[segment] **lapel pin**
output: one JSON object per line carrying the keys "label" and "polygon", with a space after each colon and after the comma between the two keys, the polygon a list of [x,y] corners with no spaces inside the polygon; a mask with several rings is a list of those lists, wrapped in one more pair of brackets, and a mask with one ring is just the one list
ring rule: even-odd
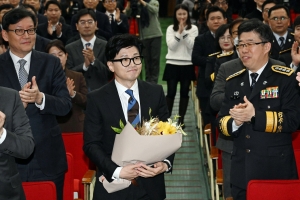
{"label": "lapel pin", "polygon": [[239,95],[239,91],[235,91],[234,93],[234,97],[235,96]]}
{"label": "lapel pin", "polygon": [[266,85],[267,83],[267,81],[265,81],[264,80],[263,85]]}
{"label": "lapel pin", "polygon": [[287,40],[290,42],[291,42],[291,39]]}
{"label": "lapel pin", "polygon": [[243,82],[239,85],[244,86],[244,82]]}

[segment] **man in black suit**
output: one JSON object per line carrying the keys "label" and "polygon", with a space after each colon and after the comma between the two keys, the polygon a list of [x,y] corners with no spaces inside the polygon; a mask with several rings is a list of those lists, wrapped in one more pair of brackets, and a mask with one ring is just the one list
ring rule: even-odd
{"label": "man in black suit", "polygon": [[51,0],[46,3],[45,8],[45,12],[48,19],[48,23],[39,24],[37,28],[37,34],[43,37],[47,38],[51,40],[57,39],[62,41],[65,45],[67,41],[72,35],[71,31],[71,27],[67,24],[60,21],[61,13],[61,7],[59,2],[55,0]]}
{"label": "man in black suit", "polygon": [[38,24],[47,23],[47,21],[48,21],[46,16],[42,14],[38,13],[38,12],[40,8],[40,4],[41,6],[40,0],[23,0],[22,5],[27,4],[31,5],[32,6],[33,6],[35,14],[36,13],[38,20]]}
{"label": "man in black suit", "polygon": [[26,110],[27,115],[29,118],[33,136],[36,144],[34,153],[27,160],[17,160],[18,166],[22,181],[52,181],[55,183],[57,192],[57,199],[61,200],[62,196],[64,179],[64,174],[67,168],[66,155],[60,129],[56,120],[56,116],[65,116],[70,110],[72,105],[66,83],[66,78],[62,69],[59,59],[44,53],[32,50],[35,43],[35,37],[36,17],[30,12],[25,9],[18,8],[10,11],[3,16],[3,25],[2,36],[9,44],[10,50],[0,56],[0,86],[8,87],[19,91],[21,99]]}
{"label": "man in black suit", "polygon": [[[105,38],[107,40],[112,36],[112,32],[111,27],[109,22],[109,18],[105,14],[100,12],[101,11],[96,10],[97,5],[99,4],[99,0],[92,0],[94,1],[88,0],[83,0],[83,3],[86,9],[91,9],[95,12],[96,16],[97,25],[98,29],[96,33],[96,35],[98,35]],[[78,15],[74,15],[72,18],[71,23],[71,27],[73,36],[74,36],[78,34],[78,29],[76,28],[76,24],[78,21]]]}
{"label": "man in black suit", "polygon": [[19,95],[17,91],[8,88],[0,87],[0,161],[0,175],[1,173],[0,182],[0,199],[21,200],[25,200],[25,197],[21,183],[19,173],[17,169],[15,159],[17,158],[21,159],[25,159],[30,156],[34,149],[34,142],[28,118],[25,111]]}
{"label": "man in black suit", "polygon": [[[111,127],[119,127],[120,120],[128,123],[127,107],[130,96],[126,93],[127,89],[132,90],[135,98],[139,105],[137,115],[140,120],[150,120],[149,107],[152,110],[151,115],[156,116],[162,121],[166,121],[169,115],[165,97],[162,86],[143,81],[137,80],[142,68],[142,42],[135,36],[127,34],[123,34],[112,37],[109,41],[106,47],[106,55],[108,68],[115,73],[115,80],[107,84],[101,88],[88,94],[86,114],[84,129],[84,150],[86,154],[97,166],[97,177],[104,176],[108,182],[112,182],[113,178],[118,179],[136,180],[136,185],[131,184],[128,188],[112,193],[108,193],[104,188],[101,182],[97,179],[94,191],[94,199],[115,200],[113,199],[123,200],[128,199],[133,200],[142,199],[161,200],[166,199],[164,179],[164,172],[171,172],[174,154],[162,161],[157,162],[151,167],[141,163],[134,164],[123,167],[119,166],[111,160],[114,141],[116,134]],[[107,114],[112,112],[113,115]]]}
{"label": "man in black suit", "polygon": [[269,25],[273,33],[272,48],[270,54],[271,52],[271,57],[278,60],[280,52],[283,52],[291,48],[294,41],[294,37],[288,27],[290,26],[290,13],[288,8],[282,5],[277,5],[275,6],[270,8],[268,15],[269,19]]}
{"label": "man in black suit", "polygon": [[97,28],[97,24],[95,12],[90,9],[82,9],[77,13],[78,17],[78,21],[76,22],[76,26],[80,34],[80,39],[67,45],[66,48],[68,55],[67,62],[66,64],[67,68],[75,71],[82,72],[86,80],[89,91],[91,91],[99,88],[106,84],[112,77],[112,73],[108,69],[106,66],[105,49],[106,41],[99,39],[95,36],[95,32]]}
{"label": "man in black suit", "polygon": [[291,134],[296,130],[299,124],[300,108],[297,104],[300,100],[294,73],[290,68],[273,63],[269,58],[269,52],[271,48],[272,32],[268,26],[257,20],[245,20],[239,27],[238,32],[239,42],[237,46],[241,62],[239,64],[243,69],[231,75],[226,78],[225,95],[220,112],[218,113],[219,131],[226,137],[233,137],[233,149],[231,155],[231,178],[233,200],[246,200],[247,185],[250,180],[298,179],[297,170],[293,151]]}
{"label": "man in black suit", "polygon": [[256,4],[256,9],[255,9],[251,12],[246,15],[245,18],[250,19],[251,19],[255,18],[261,20],[259,21],[263,21],[262,12],[262,4],[266,1],[264,0],[254,0],[254,1]]}
{"label": "man in black suit", "polygon": [[[224,10],[216,6],[213,6],[208,9],[206,13],[207,25],[210,30],[203,34],[196,37],[192,53],[192,63],[196,66],[198,66],[198,72],[197,89],[196,93],[198,98],[199,98],[201,110],[203,111],[207,108],[209,100],[209,96],[212,88],[207,88],[205,84],[205,73],[207,58],[209,54],[215,53],[216,49],[214,44],[215,44],[214,36],[215,32],[222,24],[226,24],[227,21]],[[204,124],[209,123],[209,117],[204,115]]]}
{"label": "man in black suit", "polygon": [[111,25],[112,33],[112,35],[127,33],[129,33],[129,26],[127,17],[125,14],[121,13],[120,9],[117,6],[117,1],[115,0],[104,0],[103,2],[103,6],[104,6],[106,10],[105,14],[109,17],[109,21]]}

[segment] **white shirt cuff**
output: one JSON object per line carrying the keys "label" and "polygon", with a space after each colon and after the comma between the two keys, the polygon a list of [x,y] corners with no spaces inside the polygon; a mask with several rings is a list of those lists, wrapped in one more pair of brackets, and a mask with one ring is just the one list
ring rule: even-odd
{"label": "white shirt cuff", "polygon": [[290,66],[294,71],[295,73],[298,68],[298,66],[297,66],[292,63],[291,62]]}
{"label": "white shirt cuff", "polygon": [[57,35],[57,38],[61,38],[62,34],[62,31],[61,33],[58,37]]}
{"label": "white shirt cuff", "polygon": [[233,120],[232,125],[232,132],[234,132],[240,128],[243,124],[243,122],[241,125],[237,126]]}
{"label": "white shirt cuff", "polygon": [[38,105],[36,102],[35,105],[41,110],[43,110],[45,106],[45,97],[44,93],[42,93],[43,95],[42,104]]}
{"label": "white shirt cuff", "polygon": [[83,65],[83,70],[86,71],[89,69],[85,66],[85,62]]}
{"label": "white shirt cuff", "polygon": [[170,165],[170,169],[169,167],[168,170],[165,172],[169,172],[171,170],[172,166],[171,162],[167,159],[164,159],[164,161],[168,163]]}
{"label": "white shirt cuff", "polygon": [[3,132],[1,137],[0,138],[0,143],[1,145],[4,141],[6,137],[7,133],[6,129],[4,128],[3,127]]}
{"label": "white shirt cuff", "polygon": [[112,179],[120,179],[120,173],[123,167],[117,167],[113,174]]}

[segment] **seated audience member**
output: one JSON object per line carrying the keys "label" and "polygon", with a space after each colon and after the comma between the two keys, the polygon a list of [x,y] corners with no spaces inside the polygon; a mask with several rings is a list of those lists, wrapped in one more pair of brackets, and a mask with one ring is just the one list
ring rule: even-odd
{"label": "seated audience member", "polygon": [[[194,6],[194,0],[183,0],[181,4],[182,4],[188,7],[190,17],[191,16],[193,15],[192,14]],[[192,24],[195,24],[195,21],[192,17],[191,19]]]}
{"label": "seated audience member", "polygon": [[228,0],[212,0],[211,3],[215,6],[217,6],[224,10],[226,14],[227,22],[229,25],[232,21],[232,11],[231,7],[228,6]]}
{"label": "seated audience member", "polygon": [[14,8],[11,4],[4,4],[0,6],[0,31],[2,31],[2,19],[5,13],[6,13]]}
{"label": "seated audience member", "polygon": [[38,20],[38,24],[46,23],[48,21],[46,16],[42,14],[36,12],[38,12],[40,8],[40,0],[23,0],[22,6],[24,4],[28,4],[33,6],[35,11],[37,14],[36,13]]}
{"label": "seated audience member", "polygon": [[199,10],[201,11],[199,11],[199,15],[196,22],[196,26],[198,27],[199,36],[200,35],[208,31],[209,30],[207,26],[206,17],[206,12],[208,8],[212,6],[212,4],[208,3],[204,4]]}
{"label": "seated audience member", "polygon": [[10,0],[0,0],[0,5],[9,4],[10,4]]}
{"label": "seated audience member", "polygon": [[[38,51],[45,52],[46,52],[46,47],[47,45],[51,40],[48,39],[43,37],[36,34],[36,37],[35,44],[33,48]],[[37,14],[33,6],[28,4],[22,4],[22,6],[20,7],[22,7],[29,11],[35,15],[37,18]]]}
{"label": "seated audience member", "polygon": [[19,92],[5,87],[0,87],[0,161],[0,171],[1,175],[0,182],[0,200],[25,200],[25,196],[23,190],[19,172],[17,168],[16,159],[25,159],[29,157],[32,153],[34,149],[34,141],[31,129],[27,115],[19,95]]}
{"label": "seated audience member", "polygon": [[65,20],[65,24],[66,22],[69,26],[71,23],[72,16],[76,15],[80,9],[81,10],[83,8],[83,4],[81,0],[70,0],[62,2],[61,1],[62,16]]}
{"label": "seated audience member", "polygon": [[[207,25],[209,29],[203,34],[196,37],[192,53],[192,61],[193,65],[198,66],[198,77],[196,94],[199,99],[200,103],[200,108],[204,111],[207,107],[209,100],[209,96],[212,89],[205,84],[205,72],[207,61],[207,57],[211,54],[216,52],[215,46],[213,45],[215,40],[215,33],[218,28],[223,24],[227,24],[227,21],[224,10],[216,6],[213,6],[208,9],[206,13]],[[207,116],[203,115],[204,123],[205,124],[209,123],[209,120]]]}
{"label": "seated audience member", "polygon": [[113,35],[127,33],[129,33],[129,26],[127,17],[125,14],[121,13],[120,9],[117,6],[117,1],[115,0],[104,0],[103,2],[103,6],[104,6],[106,10],[105,14],[109,17],[109,21],[111,26],[112,34]]}
{"label": "seated audience member", "polygon": [[260,19],[258,20],[263,21],[262,12],[262,4],[263,4],[265,0],[254,0],[254,1],[256,4],[256,9],[246,15],[245,18],[250,19],[254,19],[252,18]]}
{"label": "seated audience member", "polygon": [[268,15],[270,8],[275,6],[276,5],[276,1],[274,0],[266,0],[262,5],[262,11],[263,23],[267,24],[268,26],[269,24],[269,19]]}
{"label": "seated audience member", "polygon": [[78,72],[82,72],[85,78],[89,92],[99,88],[106,84],[112,77],[112,73],[108,69],[106,65],[105,50],[106,41],[99,39],[95,36],[95,32],[97,28],[96,14],[93,10],[89,9],[83,9],[78,12],[78,21],[76,22],[76,26],[80,34],[80,39],[67,45],[66,48],[68,55],[67,62],[66,66],[70,69]]}
{"label": "seated audience member", "polygon": [[290,66],[295,72],[295,73],[299,72],[300,68],[299,69],[300,59],[299,45],[300,43],[300,16],[298,16],[294,21],[294,40],[295,40],[291,48],[281,52],[280,51],[279,60],[285,63],[287,65],[285,66]]}
{"label": "seated audience member", "polygon": [[4,53],[8,50],[9,45],[8,42],[3,39],[2,34],[0,34],[0,55]]}
{"label": "seated audience member", "polygon": [[[96,10],[98,3],[99,5],[99,0],[92,0],[94,1],[88,0],[83,0],[84,7],[87,9],[90,9],[94,11],[95,12],[96,20],[94,21],[97,21],[96,26],[98,28],[96,34],[98,36],[103,37],[107,40],[112,36],[112,32],[108,16],[101,12],[97,10]],[[78,35],[78,30],[76,24],[78,21],[78,14],[77,14],[73,16],[71,20],[71,26],[72,34],[73,36]]]}
{"label": "seated audience member", "polygon": [[20,4],[20,0],[9,0],[10,4],[15,8],[18,8]]}
{"label": "seated audience member", "polygon": [[64,23],[60,21],[61,13],[61,7],[59,3],[55,0],[51,0],[46,3],[45,8],[45,13],[49,22],[38,25],[37,30],[37,34],[43,37],[47,38],[51,40],[57,39],[62,41],[65,45],[67,41],[71,36],[71,27],[65,23]]}
{"label": "seated audience member", "polygon": [[292,31],[287,28],[290,26],[290,13],[288,8],[282,5],[277,5],[275,6],[270,8],[268,15],[269,21],[269,25],[273,33],[272,47],[270,52],[271,54],[271,58],[276,59],[280,58],[279,57],[280,52],[282,52],[286,50],[291,48],[294,41],[294,38],[291,32]]}
{"label": "seated audience member", "polygon": [[66,62],[68,55],[64,46],[62,42],[58,40],[54,40],[47,45],[46,52],[59,58],[63,69],[65,72],[67,78],[66,81],[67,86],[72,102],[72,110],[65,116],[57,116],[57,120],[62,131],[63,132],[83,132],[83,124],[85,115],[83,111],[86,106],[86,101],[87,89],[85,80],[82,73],[73,71],[66,68]]}

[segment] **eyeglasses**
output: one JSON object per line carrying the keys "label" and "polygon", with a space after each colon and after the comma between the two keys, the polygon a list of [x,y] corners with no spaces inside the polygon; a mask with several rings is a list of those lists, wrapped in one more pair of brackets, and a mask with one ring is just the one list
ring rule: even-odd
{"label": "eyeglasses", "polygon": [[117,1],[115,0],[106,0],[103,2],[107,4],[110,3],[115,3]]}
{"label": "eyeglasses", "polygon": [[238,50],[245,48],[251,48],[255,45],[264,44],[269,42],[266,41],[261,41],[263,42],[253,43],[255,42],[251,43],[239,44],[236,45],[236,47]]}
{"label": "eyeglasses", "polygon": [[276,21],[284,21],[290,18],[286,17],[274,17],[272,18],[271,19],[271,20]]}
{"label": "eyeglasses", "polygon": [[228,41],[232,40],[231,39],[231,36],[226,36],[228,37],[223,36],[219,38],[219,41],[223,42],[227,40]]}
{"label": "eyeglasses", "polygon": [[92,20],[88,20],[86,21],[82,20],[78,22],[80,23],[79,24],[82,26],[83,26],[87,23],[89,25],[95,24],[93,23],[96,21]]}
{"label": "eyeglasses", "polygon": [[26,30],[25,29],[21,29],[9,30],[7,31],[11,31],[15,32],[16,35],[21,36],[25,34],[26,31],[29,35],[34,35],[36,32],[36,28],[31,28]]}
{"label": "eyeglasses", "polygon": [[124,67],[128,67],[131,63],[132,60],[135,65],[140,65],[142,62],[143,56],[135,56],[137,57],[129,58],[124,58],[112,60],[109,61],[114,62],[121,62],[121,63]]}

